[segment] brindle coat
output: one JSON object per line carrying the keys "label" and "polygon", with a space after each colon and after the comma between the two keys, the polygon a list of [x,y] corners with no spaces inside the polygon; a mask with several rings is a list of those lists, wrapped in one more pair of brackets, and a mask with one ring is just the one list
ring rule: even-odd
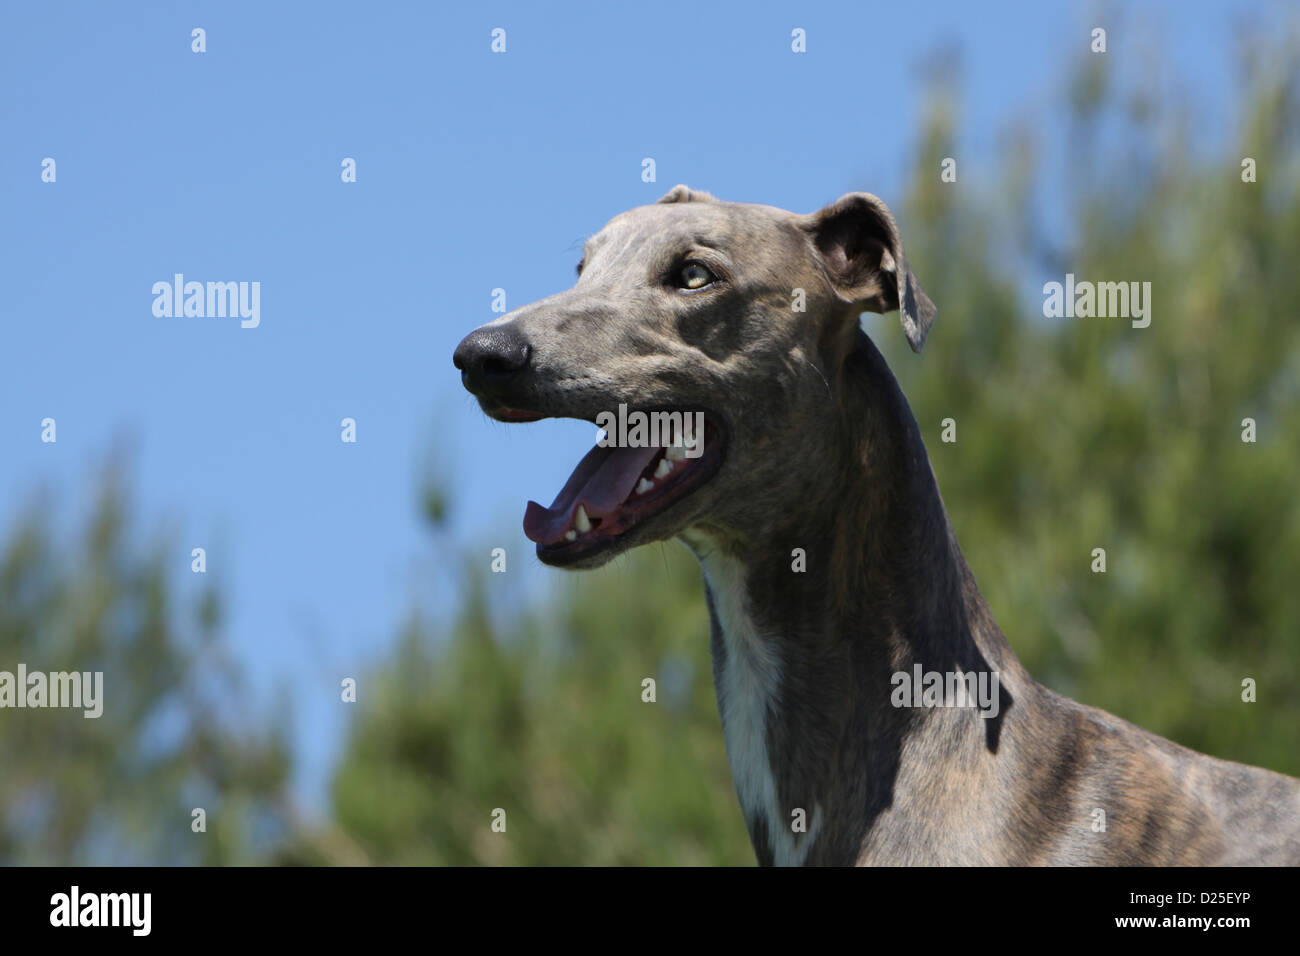
{"label": "brindle coat", "polygon": [[[567,567],[594,567],[632,546],[678,536],[702,562],[712,626],[714,677],[733,776],[758,861],[763,864],[1300,864],[1300,781],[1273,772],[1205,756],[1049,691],[1026,673],[990,614],[953,535],[916,422],[884,359],[857,323],[860,312],[899,310],[910,344],[919,352],[935,313],[907,265],[898,228],[885,205],[869,194],[851,194],[809,217],[765,206],[721,202],[679,185],[657,204],[624,212],[587,243],[577,285],[473,332],[457,349],[456,364],[489,415],[506,408],[588,420],[617,406],[703,409],[722,427],[725,455],[713,479],[598,552],[568,558],[538,550],[544,561]],[[917,663],[927,671],[996,672],[1002,688],[998,717],[986,720],[971,708],[903,708],[891,706],[891,676]],[[689,294],[664,279],[688,259],[707,265],[718,281]],[[806,554],[806,572],[791,570],[795,548]],[[791,309],[796,287],[806,294],[806,312]]]}

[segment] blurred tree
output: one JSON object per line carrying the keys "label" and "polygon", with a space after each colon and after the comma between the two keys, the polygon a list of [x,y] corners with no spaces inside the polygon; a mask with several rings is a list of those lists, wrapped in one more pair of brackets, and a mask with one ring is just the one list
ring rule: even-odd
{"label": "blurred tree", "polygon": [[[186,553],[160,543],[141,558],[132,540],[127,500],[116,472],[110,468],[84,530],[72,544],[60,547],[47,506],[31,507],[0,551],[0,670],[54,671],[103,672],[103,716],[87,719],[79,709],[0,709],[0,864],[152,864],[250,862],[288,836],[294,817],[286,793],[288,754],[281,733],[243,731],[232,726],[234,713],[251,720],[243,687],[224,658],[216,633],[221,612],[214,591],[204,591],[189,614],[175,611],[175,569]],[[206,811],[206,832],[192,832],[193,808]],[[264,727],[281,727],[283,721],[267,719]]]}
{"label": "blurred tree", "polygon": [[[958,537],[995,615],[1025,664],[1045,684],[1199,750],[1300,776],[1300,591],[1292,585],[1300,565],[1300,330],[1294,308],[1300,297],[1300,167],[1295,149],[1300,121],[1295,42],[1287,39],[1248,49],[1249,74],[1238,134],[1218,155],[1199,156],[1195,116],[1179,110],[1177,99],[1139,93],[1119,104],[1101,84],[1083,79],[1071,85],[1070,175],[1052,177],[1049,196],[1069,213],[1065,248],[1052,248],[1038,222],[1045,200],[1031,175],[1024,135],[1012,137],[1003,182],[981,190],[958,190],[931,173],[952,149],[955,130],[941,122],[928,126],[906,215],[910,257],[941,311],[930,348],[918,362],[888,336],[882,344],[920,423]],[[1138,329],[1122,318],[1044,319],[1040,287],[1069,271],[1081,280],[1151,282],[1153,308],[1150,327]],[[959,423],[956,443],[940,442],[940,421],[949,416]],[[1249,676],[1258,683],[1258,703],[1243,703],[1241,681]],[[1090,571],[1092,549],[1106,549],[1107,573]],[[1257,161],[1259,182],[1242,182],[1244,157]],[[1024,275],[1007,271],[1019,249],[1027,254]],[[1257,442],[1242,442],[1245,418],[1257,422]],[[1101,123],[1123,133],[1104,139],[1090,133]]]}
{"label": "blurred tree", "polygon": [[[562,581],[553,602],[497,623],[489,610],[490,575],[467,572],[463,605],[448,635],[413,617],[392,659],[372,679],[333,786],[337,828],[373,862],[457,864],[748,864],[753,858],[735,802],[713,695],[705,618],[695,562],[674,544],[661,556],[654,548],[629,556],[597,575]],[[336,837],[302,842],[286,862],[338,862]],[[506,811],[506,832],[492,832],[492,811]],[[649,677],[656,700],[646,702]]]}

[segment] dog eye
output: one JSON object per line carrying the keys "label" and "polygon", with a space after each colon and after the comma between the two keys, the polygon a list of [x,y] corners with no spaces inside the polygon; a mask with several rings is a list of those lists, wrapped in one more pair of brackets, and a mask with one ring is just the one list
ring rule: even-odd
{"label": "dog eye", "polygon": [[703,264],[693,261],[685,264],[681,269],[678,276],[680,286],[685,289],[692,290],[703,288],[717,281],[717,276]]}

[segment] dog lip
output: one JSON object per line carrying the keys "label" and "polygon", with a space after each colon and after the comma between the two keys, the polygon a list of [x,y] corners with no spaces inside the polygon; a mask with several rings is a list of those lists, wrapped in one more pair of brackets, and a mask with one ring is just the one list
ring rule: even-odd
{"label": "dog lip", "polygon": [[498,401],[479,398],[480,409],[490,418],[507,423],[529,423],[553,418],[584,421],[595,426],[596,421],[595,414],[559,406],[553,406],[549,408],[525,407],[521,405],[505,404]]}
{"label": "dog lip", "polygon": [[522,409],[503,406],[485,410],[490,417],[504,422],[517,423],[525,423],[539,421],[550,416],[543,413]]}

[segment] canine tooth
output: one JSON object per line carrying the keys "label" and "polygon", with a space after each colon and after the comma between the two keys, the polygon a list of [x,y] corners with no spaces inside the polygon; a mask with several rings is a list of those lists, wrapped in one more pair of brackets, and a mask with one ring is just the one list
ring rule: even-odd
{"label": "canine tooth", "polygon": [[660,460],[659,464],[654,474],[655,479],[661,479],[667,476],[673,470],[673,463],[665,458]]}
{"label": "canine tooth", "polygon": [[644,478],[642,478],[638,483],[635,490],[636,494],[645,494],[654,488],[654,482]]}
{"label": "canine tooth", "polygon": [[575,541],[578,533],[574,530],[571,529],[565,533],[565,540],[570,542]]}
{"label": "canine tooth", "polygon": [[591,530],[592,526],[584,507],[580,504],[576,513],[575,527],[578,532],[585,533]]}
{"label": "canine tooth", "polygon": [[685,458],[685,448],[677,445],[672,445],[666,450],[665,459],[669,461],[677,461]]}

